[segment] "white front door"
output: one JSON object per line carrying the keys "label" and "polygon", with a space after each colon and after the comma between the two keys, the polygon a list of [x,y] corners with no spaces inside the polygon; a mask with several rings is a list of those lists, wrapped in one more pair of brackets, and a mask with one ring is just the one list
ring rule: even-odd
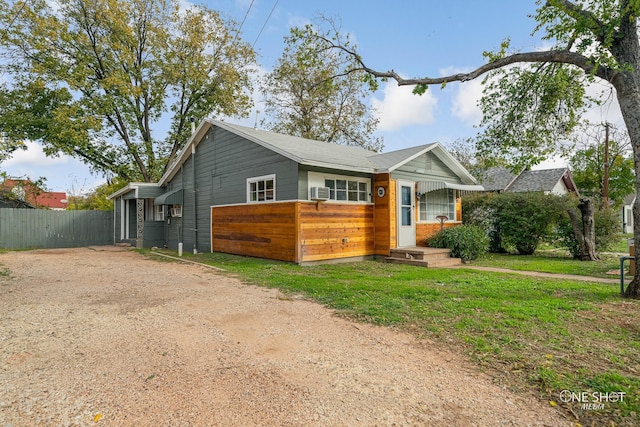
{"label": "white front door", "polygon": [[416,246],[415,206],[415,183],[408,181],[397,181],[397,218],[398,230],[397,247],[403,247]]}

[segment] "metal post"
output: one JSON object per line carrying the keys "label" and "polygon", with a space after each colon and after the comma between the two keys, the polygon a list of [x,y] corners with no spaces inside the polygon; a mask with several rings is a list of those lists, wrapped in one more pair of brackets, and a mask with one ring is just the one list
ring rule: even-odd
{"label": "metal post", "polygon": [[623,256],[621,257],[620,258],[620,291],[621,295],[624,294],[624,261],[627,260],[631,260],[635,258],[631,256]]}

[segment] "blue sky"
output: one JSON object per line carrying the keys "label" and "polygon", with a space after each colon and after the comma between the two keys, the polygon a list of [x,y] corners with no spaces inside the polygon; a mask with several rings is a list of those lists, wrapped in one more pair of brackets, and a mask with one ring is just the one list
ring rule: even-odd
{"label": "blue sky", "polygon": [[[546,45],[538,36],[530,36],[536,22],[527,16],[535,13],[535,0],[490,0],[486,1],[464,0],[447,2],[431,0],[386,2],[354,0],[209,0],[202,3],[239,22],[248,14],[241,32],[245,40],[255,44],[260,67],[266,72],[271,70],[283,50],[283,40],[292,26],[300,26],[312,21],[319,14],[340,20],[342,32],[348,32],[356,43],[360,54],[370,67],[380,70],[392,69],[406,77],[434,77],[472,69],[484,63],[482,51],[497,49],[504,38],[510,37],[512,48],[522,51],[536,50]],[[382,84],[370,102],[378,109],[380,120],[379,135],[384,137],[385,152],[436,141],[446,144],[457,139],[475,136],[478,130],[474,126],[481,119],[476,103],[481,93],[480,80],[462,84],[452,83],[444,89],[432,86],[424,96],[411,95],[411,88],[399,88],[392,82]],[[0,169],[14,176],[46,177],[48,189],[76,194],[88,190],[104,181],[100,176],[91,175],[87,166],[70,157],[46,158],[36,144],[30,144],[29,151],[17,153],[14,158],[1,164]],[[620,122],[617,106],[612,106],[609,111],[595,110],[589,113],[590,120]],[[227,121],[253,126],[261,103],[256,98],[256,106],[248,119]],[[559,164],[555,158],[547,164]]]}

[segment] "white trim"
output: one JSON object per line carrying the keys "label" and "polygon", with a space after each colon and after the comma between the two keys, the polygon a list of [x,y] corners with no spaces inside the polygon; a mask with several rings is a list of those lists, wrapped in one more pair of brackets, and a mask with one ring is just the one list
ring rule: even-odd
{"label": "white trim", "polygon": [[126,214],[125,216],[126,202],[121,196],[120,201],[120,220],[121,224],[120,225],[120,229],[119,240],[124,240],[126,235],[125,226]]}
{"label": "white trim", "polygon": [[[396,195],[396,215],[397,237],[396,244],[397,248],[416,246],[416,236],[417,238],[416,228],[417,220],[416,222],[415,191],[415,181],[397,180]],[[411,189],[410,198],[410,205],[402,205],[402,187],[407,187]],[[402,225],[402,219],[403,207],[406,207],[410,206],[410,225]]]}
{"label": "white trim", "polygon": [[[371,203],[372,197],[372,179],[367,177],[361,177],[359,176],[336,174],[308,171],[308,196],[311,200],[311,187],[325,187],[325,180],[344,180],[367,184],[366,195],[367,200],[363,201],[359,200],[355,201],[330,199],[325,202],[328,203],[364,204]],[[348,195],[348,188],[347,193]]]}
{"label": "white trim", "polygon": [[[246,203],[249,204],[261,203],[265,203],[277,200],[276,193],[276,174],[267,175],[255,177],[251,177],[246,179]],[[265,200],[256,200],[252,201],[251,198],[250,184],[259,182],[261,181],[265,181]],[[266,199],[266,181],[270,180],[274,181],[273,182],[273,192],[272,199]]]}
{"label": "white trim", "polygon": [[134,182],[130,182],[124,187],[118,190],[106,198],[110,199],[114,199],[130,191],[134,191],[135,198],[139,198],[138,195],[138,191],[140,187],[160,187],[159,183],[148,183]]}

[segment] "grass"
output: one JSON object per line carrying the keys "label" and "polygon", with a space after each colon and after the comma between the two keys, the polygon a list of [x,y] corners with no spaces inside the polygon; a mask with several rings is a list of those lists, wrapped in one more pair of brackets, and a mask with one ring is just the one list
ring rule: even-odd
{"label": "grass", "polygon": [[[600,254],[600,261],[581,261],[570,258],[563,254],[556,251],[545,251],[530,255],[497,254],[493,253],[488,254],[472,263],[472,265],[507,268],[515,270],[547,272],[545,273],[571,274],[598,277],[606,277],[614,279],[618,276],[606,274],[609,271],[614,270],[619,272],[620,265],[619,256],[614,255]],[[624,265],[628,266],[628,262]]]}
{"label": "grass", "polygon": [[[602,425],[613,419],[617,425],[636,425],[640,411],[640,380],[638,374],[640,363],[640,327],[636,321],[640,301],[622,300],[616,285],[537,278],[464,269],[424,269],[407,266],[368,262],[305,267],[279,262],[220,254],[186,254],[185,258],[220,267],[248,282],[306,296],[338,311],[340,315],[356,320],[408,330],[419,337],[437,340],[457,351],[461,348],[481,367],[512,389],[537,390],[541,397],[574,412],[582,421]],[[603,411],[582,411],[579,404],[564,404],[558,400],[563,389],[578,392],[600,392],[625,391],[627,398],[622,402],[606,404]],[[526,261],[537,268],[552,264],[546,270],[575,265],[541,257]],[[590,272],[604,271],[606,263]],[[573,261],[584,268],[585,263]]]}

